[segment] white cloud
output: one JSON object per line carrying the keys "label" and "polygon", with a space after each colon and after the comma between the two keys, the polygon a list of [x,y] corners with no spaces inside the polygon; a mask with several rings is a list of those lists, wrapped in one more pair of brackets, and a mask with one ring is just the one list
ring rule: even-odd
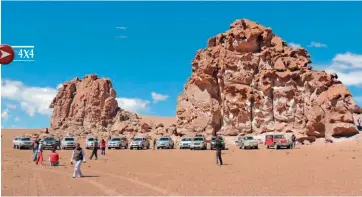
{"label": "white cloud", "polygon": [[56,88],[58,90],[63,87],[63,84],[58,84]]}
{"label": "white cloud", "polygon": [[352,86],[361,86],[362,84],[362,55],[350,53],[351,52],[347,52],[343,54],[338,54],[333,58],[332,63],[331,65],[327,66],[326,71],[330,73],[337,73],[338,77],[338,80],[342,81],[345,85]]}
{"label": "white cloud", "polygon": [[7,108],[14,109],[18,108],[17,107],[16,105],[12,104],[6,104]]}
{"label": "white cloud", "polygon": [[118,28],[116,29],[126,30],[128,28],[124,26],[119,26],[115,28]]}
{"label": "white cloud", "polygon": [[151,95],[154,102],[156,103],[160,101],[164,101],[168,99],[169,96],[168,95],[164,95],[154,92],[152,92]]}
{"label": "white cloud", "polygon": [[287,45],[290,47],[294,49],[301,48],[303,47],[301,45],[296,43],[291,42]]}
{"label": "white cloud", "polygon": [[14,120],[16,122],[20,121],[20,119],[17,115]]}
{"label": "white cloud", "polygon": [[327,45],[319,42],[316,42],[312,41],[308,46],[308,47],[323,48],[327,48]]}
{"label": "white cloud", "polygon": [[[48,107],[53,100],[57,93],[60,83],[57,88],[45,87],[33,87],[25,85],[20,81],[8,80],[2,80],[1,83],[1,97],[9,100],[18,102],[20,104],[20,108],[24,111],[30,116],[33,117],[37,114],[47,115],[51,115],[52,111],[53,110]],[[121,97],[117,99],[119,107],[126,110],[139,113],[147,111],[150,103],[150,101],[137,98],[127,98]],[[8,114],[9,113],[4,111],[4,112]],[[164,94],[160,96],[165,96]],[[6,115],[4,113],[4,118]]]}
{"label": "white cloud", "polygon": [[2,119],[7,120],[9,117],[9,111],[10,110],[6,109],[2,111],[1,116]]}
{"label": "white cloud", "polygon": [[119,107],[128,111],[140,113],[140,112],[144,112],[147,111],[148,107],[150,102],[149,101],[136,98],[116,98]]}
{"label": "white cloud", "polygon": [[14,101],[20,102],[21,109],[27,112],[29,116],[33,117],[37,113],[45,115],[50,115],[52,111],[49,106],[55,96],[57,92],[57,89],[48,87],[32,87],[24,85],[22,82],[18,81],[8,80],[1,81],[1,97]]}

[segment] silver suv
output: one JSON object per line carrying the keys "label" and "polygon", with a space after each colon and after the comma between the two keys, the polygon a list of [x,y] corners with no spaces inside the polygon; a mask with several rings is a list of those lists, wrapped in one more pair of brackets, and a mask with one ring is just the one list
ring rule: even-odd
{"label": "silver suv", "polygon": [[44,148],[44,150],[47,149],[52,149],[57,147],[56,141],[55,137],[49,136],[51,137],[44,137],[42,141],[40,142],[43,144]]}
{"label": "silver suv", "polygon": [[13,142],[14,144],[14,148],[19,149],[25,148],[27,149],[31,149],[32,147],[32,142],[30,137],[17,137],[17,139],[15,138]]}
{"label": "silver suv", "polygon": [[145,137],[137,137],[133,139],[130,144],[130,149],[132,150],[133,148],[142,149],[146,148],[148,149],[150,148],[150,144],[148,139]]}
{"label": "silver suv", "polygon": [[192,139],[191,137],[186,137],[182,138],[179,144],[180,149],[189,149],[191,147]]}
{"label": "silver suv", "polygon": [[85,147],[87,148],[85,149],[92,149],[94,146],[96,140],[98,143],[98,148],[100,147],[100,143],[99,143],[97,138],[93,137],[87,137],[86,142],[84,143],[86,143]]}
{"label": "silver suv", "polygon": [[207,144],[205,138],[201,136],[197,136],[199,137],[194,137],[191,143],[190,149],[193,150],[197,149],[206,150],[207,148]]}
{"label": "silver suv", "polygon": [[169,149],[173,149],[174,147],[174,142],[171,137],[161,137],[158,141],[157,139],[156,145],[157,149],[163,148],[162,149],[166,148]]}
{"label": "silver suv", "polygon": [[17,150],[21,137],[17,136],[15,138],[14,136],[13,143],[13,148],[15,149],[16,148]]}
{"label": "silver suv", "polygon": [[61,149],[63,149],[63,150],[68,148],[75,149],[76,145],[76,139],[75,137],[71,137],[67,136],[69,137],[64,137],[61,142],[61,146],[60,144]]}
{"label": "silver suv", "polygon": [[258,149],[258,141],[252,136],[245,136],[239,139],[239,148],[242,149]]}
{"label": "silver suv", "polygon": [[128,141],[126,137],[112,137],[108,142],[107,147],[108,145],[108,149],[114,148],[119,149],[123,148],[127,149],[128,147]]}

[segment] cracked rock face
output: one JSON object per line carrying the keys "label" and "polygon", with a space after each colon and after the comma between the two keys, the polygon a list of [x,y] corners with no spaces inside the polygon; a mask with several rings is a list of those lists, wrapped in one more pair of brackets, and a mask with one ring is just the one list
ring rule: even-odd
{"label": "cracked rock face", "polygon": [[361,108],[356,105],[352,99],[352,95],[341,82],[337,80],[338,76],[334,74],[329,74],[323,71],[315,71],[308,65],[311,61],[309,55],[305,49],[292,49],[279,37],[273,34],[271,28],[266,28],[254,22],[247,20],[238,20],[231,24],[229,30],[209,39],[207,48],[197,52],[192,63],[192,75],[188,80],[182,93],[178,96],[177,113],[177,126],[179,132],[185,132],[204,133],[208,135],[218,133],[224,135],[234,136],[251,133],[262,133],[274,131],[279,132],[293,132],[299,137],[326,137],[347,136],[359,133],[354,123],[361,112]]}

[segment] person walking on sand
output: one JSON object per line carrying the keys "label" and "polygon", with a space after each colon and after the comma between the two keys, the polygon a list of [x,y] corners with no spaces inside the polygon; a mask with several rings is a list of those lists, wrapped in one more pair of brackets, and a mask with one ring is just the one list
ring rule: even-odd
{"label": "person walking on sand", "polygon": [[39,143],[38,139],[35,139],[33,142],[32,148],[33,152],[33,161],[35,162],[37,159],[37,152],[39,147]]}
{"label": "person walking on sand", "polygon": [[94,142],[94,144],[93,148],[92,153],[89,159],[92,160],[93,156],[95,156],[95,160],[99,159],[98,158],[97,154],[98,148],[98,141],[97,138]]}
{"label": "person walking on sand", "polygon": [[81,171],[81,164],[86,162],[85,159],[85,154],[81,147],[79,143],[77,143],[75,148],[72,154],[71,160],[71,164],[75,163],[74,164],[74,169],[73,176],[71,177],[76,178],[78,174],[80,176],[78,177],[83,177],[83,175]]}
{"label": "person walking on sand", "polygon": [[296,137],[293,133],[291,137],[292,145],[293,150],[294,149],[296,144]]}
{"label": "person walking on sand", "polygon": [[217,164],[223,165],[222,156],[222,155],[221,151],[223,147],[222,148],[222,143],[220,138],[218,135],[216,138],[216,142],[215,146],[216,150],[216,164],[219,165]]}
{"label": "person walking on sand", "polygon": [[101,150],[101,155],[105,156],[106,142],[104,139],[102,139],[100,144]]}
{"label": "person walking on sand", "polygon": [[52,149],[52,152],[49,156],[49,162],[51,166],[58,166],[59,164],[59,155],[56,151],[56,149]]}
{"label": "person walking on sand", "polygon": [[42,165],[43,163],[43,148],[44,150],[43,145],[40,141],[39,144],[37,152],[37,156],[36,165],[38,165],[39,161]]}

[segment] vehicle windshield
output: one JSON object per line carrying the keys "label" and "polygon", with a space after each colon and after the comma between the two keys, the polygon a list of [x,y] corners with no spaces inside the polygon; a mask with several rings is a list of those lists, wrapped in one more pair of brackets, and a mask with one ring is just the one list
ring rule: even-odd
{"label": "vehicle windshield", "polygon": [[[211,140],[212,141],[216,141],[216,137],[212,137]],[[223,141],[223,139],[224,138],[220,137],[220,140]]]}
{"label": "vehicle windshield", "polygon": [[55,139],[53,138],[45,138],[44,141],[55,141]]}
{"label": "vehicle windshield", "polygon": [[64,138],[64,141],[74,141],[74,138]]}
{"label": "vehicle windshield", "polygon": [[251,136],[248,136],[244,139],[249,140],[253,140],[255,139]]}
{"label": "vehicle windshield", "polygon": [[121,141],[121,138],[112,138],[111,141]]}
{"label": "vehicle windshield", "polygon": [[204,139],[202,138],[194,138],[193,142],[194,141],[204,141]]}
{"label": "vehicle windshield", "polygon": [[29,138],[22,138],[21,141],[31,141],[31,139]]}
{"label": "vehicle windshield", "polygon": [[191,138],[185,138],[183,139],[181,140],[183,141],[191,141]]}
{"label": "vehicle windshield", "polygon": [[88,141],[94,141],[94,138],[88,138]]}
{"label": "vehicle windshield", "polygon": [[169,141],[169,138],[160,138],[159,141]]}
{"label": "vehicle windshield", "polygon": [[134,141],[142,141],[144,139],[142,138],[135,138]]}
{"label": "vehicle windshield", "polygon": [[282,135],[276,135],[275,134],[274,139],[284,139],[284,136]]}

